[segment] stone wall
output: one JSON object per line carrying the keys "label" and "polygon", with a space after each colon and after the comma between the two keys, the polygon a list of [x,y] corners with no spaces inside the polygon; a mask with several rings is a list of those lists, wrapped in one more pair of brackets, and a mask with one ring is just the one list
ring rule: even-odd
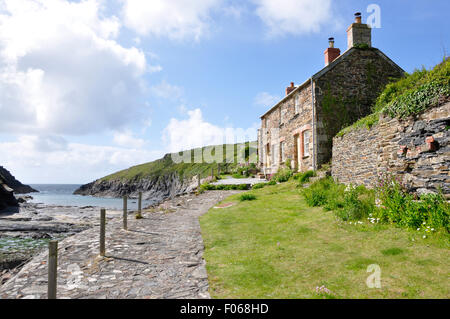
{"label": "stone wall", "polygon": [[388,117],[381,117],[380,122],[369,130],[363,128],[348,133],[342,137],[334,137],[333,144],[332,176],[341,183],[363,184],[369,187],[375,187],[379,175],[388,172],[395,174],[410,191],[420,193],[437,192],[440,187],[445,195],[450,198],[450,172],[449,168],[450,160],[450,102],[445,105],[428,110],[415,119],[411,118],[406,120],[392,119]]}

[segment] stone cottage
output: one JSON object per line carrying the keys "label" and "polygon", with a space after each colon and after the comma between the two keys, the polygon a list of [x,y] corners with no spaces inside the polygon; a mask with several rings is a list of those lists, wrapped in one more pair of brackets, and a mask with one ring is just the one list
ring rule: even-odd
{"label": "stone cottage", "polygon": [[261,118],[261,127],[258,131],[258,144],[259,164],[265,174],[270,175],[275,174],[282,165],[289,165],[295,170],[300,171],[315,170],[331,159],[332,151],[332,139],[342,128],[371,113],[371,108],[375,100],[390,78],[399,78],[405,73],[402,69],[377,48],[372,47],[371,28],[367,25],[362,23],[361,14],[357,12],[355,22],[347,29],[348,41],[348,48],[343,54],[339,49],[334,47],[334,38],[329,38],[329,46],[325,51],[325,67],[302,84],[296,86],[293,82],[286,90],[286,96],[269,110]]}

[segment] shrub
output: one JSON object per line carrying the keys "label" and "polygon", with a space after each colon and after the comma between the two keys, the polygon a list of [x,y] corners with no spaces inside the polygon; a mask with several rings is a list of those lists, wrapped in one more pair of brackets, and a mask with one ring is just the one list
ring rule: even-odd
{"label": "shrub", "polygon": [[361,220],[374,212],[375,208],[375,195],[373,191],[368,190],[363,186],[358,186],[358,187],[351,185],[345,187],[345,185],[335,183],[331,177],[327,177],[314,183],[308,188],[304,189],[301,191],[308,205],[313,207],[322,206],[327,210],[333,210],[337,217],[345,221]]}
{"label": "shrub", "polygon": [[244,201],[253,201],[257,199],[257,197],[255,195],[251,194],[244,194],[240,196],[239,199],[241,202]]}
{"label": "shrub", "polygon": [[385,175],[380,177],[377,189],[377,194],[382,204],[381,208],[378,212],[378,217],[381,221],[393,223],[401,226],[415,229],[419,229],[425,225],[434,229],[444,228],[449,231],[449,226],[450,206],[442,194],[430,194],[421,196],[418,201],[415,196],[408,193],[405,187],[396,179],[391,175]]}
{"label": "shrub", "polygon": [[312,207],[323,206],[327,203],[328,199],[328,194],[331,187],[333,186],[334,182],[331,178],[326,178],[318,181],[314,183],[308,188],[302,190],[301,192],[305,198],[308,205]]}
{"label": "shrub", "polygon": [[246,184],[228,185],[222,184],[220,185],[204,184],[200,187],[201,192],[203,192],[207,190],[209,191],[220,190],[248,190],[250,189],[250,185]]}
{"label": "shrub", "polygon": [[274,180],[272,180],[268,182],[267,185],[270,186],[276,185],[278,183]]}
{"label": "shrub", "polygon": [[393,83],[387,85],[385,89],[377,99],[375,107],[375,111],[381,111],[393,117],[405,117],[422,112],[427,108],[437,105],[440,98],[448,98],[450,95],[450,59],[447,59],[429,71],[424,68],[417,70],[413,73]]}
{"label": "shrub", "polygon": [[252,189],[261,189],[265,187],[266,185],[266,183],[257,183],[259,184],[254,184],[252,187]]}
{"label": "shrub", "polygon": [[278,169],[280,170],[274,175],[272,179],[279,183],[283,183],[289,181],[289,180],[293,175],[293,173],[291,169],[287,167],[283,167],[285,168]]}
{"label": "shrub", "polygon": [[313,171],[311,170],[309,171],[297,174],[294,177],[294,179],[298,180],[300,184],[303,184],[309,182],[309,179],[312,177],[316,176],[316,173]]}
{"label": "shrub", "polygon": [[336,216],[345,221],[355,221],[364,219],[373,214],[376,208],[375,203],[375,199],[374,192],[367,190],[364,186],[360,186],[348,185],[345,190],[342,204],[342,208],[337,208],[335,211]]}

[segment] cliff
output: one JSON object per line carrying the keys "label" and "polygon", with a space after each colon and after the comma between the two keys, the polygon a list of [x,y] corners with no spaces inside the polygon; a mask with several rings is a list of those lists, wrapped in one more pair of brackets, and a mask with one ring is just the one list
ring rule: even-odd
{"label": "cliff", "polygon": [[[202,179],[211,176],[211,169],[217,174],[218,167],[218,163],[174,163],[171,154],[167,154],[162,159],[136,166],[127,169],[110,175],[80,187],[73,193],[79,195],[90,195],[100,197],[120,197],[124,196],[137,197],[139,192],[143,192],[143,198],[157,202],[175,196],[187,193],[193,191],[197,186],[197,176],[200,175]],[[246,160],[252,154],[256,154],[256,149],[252,149],[248,146],[245,148],[244,144],[235,144],[233,154],[226,154],[227,145],[219,145],[218,148],[223,147],[223,164],[220,164],[221,173],[230,172],[237,167],[236,153],[238,149],[244,150]],[[193,161],[194,154],[205,150],[205,148],[190,150]],[[216,146],[211,146],[207,148],[213,148]]]}
{"label": "cliff", "polygon": [[16,178],[7,170],[4,167],[0,166],[0,180],[4,180],[2,181],[13,190],[15,194],[25,194],[29,193],[38,192],[38,191],[27,185],[22,184],[20,181],[16,180]]}

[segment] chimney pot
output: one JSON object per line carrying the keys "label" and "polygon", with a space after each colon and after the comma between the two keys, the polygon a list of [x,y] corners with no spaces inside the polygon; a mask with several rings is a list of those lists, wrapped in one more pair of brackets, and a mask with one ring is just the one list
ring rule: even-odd
{"label": "chimney pot", "polygon": [[331,37],[327,40],[329,40],[329,48],[334,48],[334,45],[335,41],[333,37]]}
{"label": "chimney pot", "polygon": [[290,94],[294,89],[295,91],[295,86],[294,82],[291,82],[289,87],[286,88],[286,96]]}
{"label": "chimney pot", "polygon": [[355,13],[355,23],[361,24],[362,22],[362,14],[360,12],[356,12],[358,13]]}

